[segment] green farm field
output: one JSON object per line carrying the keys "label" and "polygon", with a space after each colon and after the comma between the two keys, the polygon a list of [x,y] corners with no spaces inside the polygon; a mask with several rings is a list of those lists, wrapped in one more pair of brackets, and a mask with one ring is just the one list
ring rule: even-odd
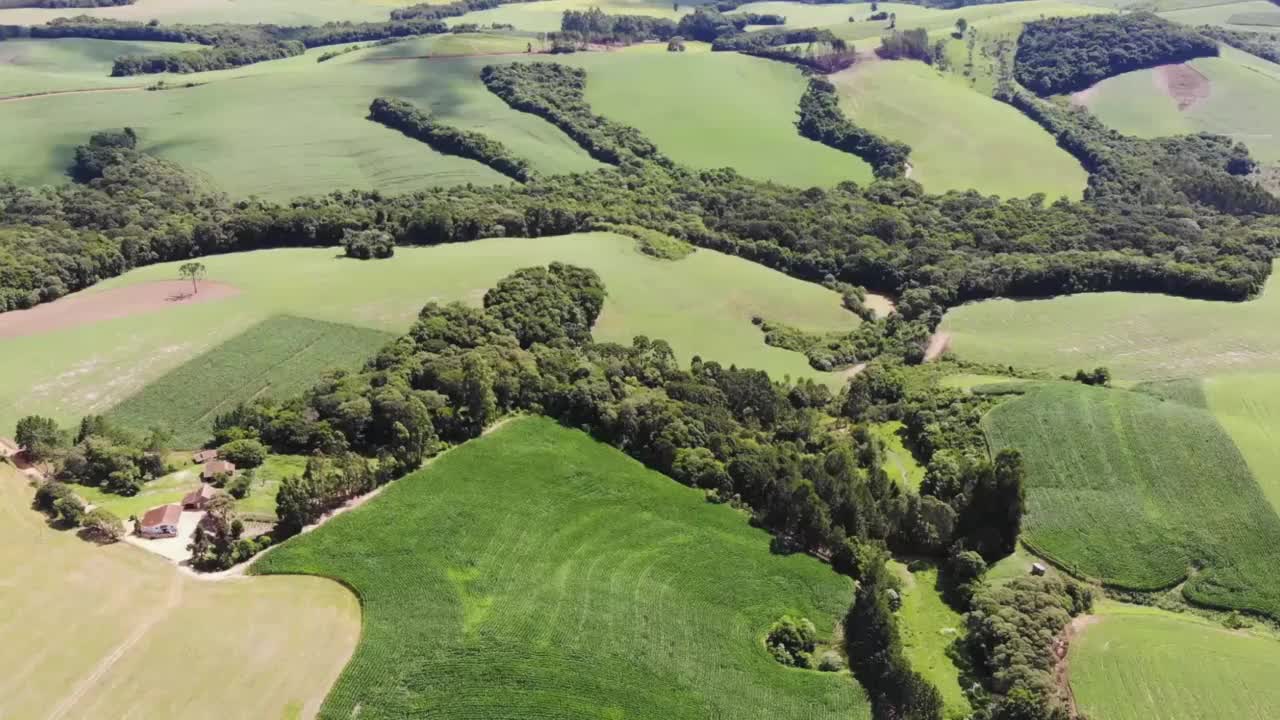
{"label": "green farm field", "polygon": [[252,578],[213,582],[191,579],[158,557],[123,543],[104,548],[78,539],[74,533],[50,529],[42,516],[29,508],[34,491],[8,464],[0,466],[0,565],[6,571],[0,587],[0,646],[27,650],[0,653],[0,716],[11,719],[148,717],[161,714],[197,720],[311,718],[358,644],[361,613],[355,596],[337,583],[317,578],[297,577]]}
{"label": "green farm field", "polygon": [[542,0],[538,2],[510,4],[487,10],[472,12],[449,20],[449,24],[472,23],[487,25],[496,23],[514,25],[517,30],[542,33],[560,31],[563,12],[571,10],[581,11],[596,7],[608,14],[628,14],[675,19],[692,10],[698,3],[680,3],[681,10],[674,10],[672,3],[658,0]]}
{"label": "green farm field", "polygon": [[1272,330],[1280,319],[1280,286],[1274,274],[1258,298],[1240,303],[1202,301],[1152,294],[1126,293],[1095,293],[1034,300],[997,299],[968,304],[949,311],[940,328],[951,335],[951,351],[962,359],[985,363],[997,363],[1061,373],[1074,373],[1075,369],[1107,366],[1117,378],[1144,380],[1208,375],[1244,371],[1280,370],[1280,336]]}
{"label": "green farm field", "polygon": [[1071,643],[1069,660],[1071,684],[1078,707],[1087,717],[1111,720],[1145,720],[1156,717],[1166,720],[1200,720],[1204,718],[1230,718],[1240,720],[1265,720],[1275,717],[1280,706],[1280,687],[1273,681],[1280,668],[1280,641],[1275,636],[1232,631],[1201,618],[1105,601]]}
{"label": "green farm field", "polygon": [[653,53],[641,49],[569,56],[565,61],[588,71],[586,98],[596,112],[639,129],[673,160],[697,168],[732,167],[744,176],[798,186],[832,186],[846,179],[866,184],[873,180],[870,166],[859,158],[799,136],[794,126],[799,100],[808,83],[796,68],[787,64],[731,53]]}
{"label": "green farm field", "polygon": [[1280,514],[1280,373],[1242,373],[1215,376],[1204,380],[1202,386],[1206,407],[1211,411],[1242,453],[1261,489],[1275,511]]}
{"label": "green farm field", "polygon": [[1187,64],[1202,76],[1207,86],[1207,97],[1180,111],[1176,101],[1165,92],[1159,79],[1163,71],[1154,69],[1128,73],[1108,79],[1076,96],[1102,120],[1115,129],[1126,134],[1147,137],[1204,132],[1223,134],[1246,143],[1255,159],[1265,163],[1280,163],[1280,131],[1276,127],[1275,118],[1280,115],[1280,66],[1232,48],[1223,47],[1221,57],[1196,59]]}
{"label": "green farm field", "polygon": [[809,617],[826,638],[850,601],[853,583],[808,556],[771,554],[767,533],[749,527],[745,517],[725,505],[707,504],[701,493],[648,470],[616,450],[545,419],[526,418],[448,452],[422,470],[391,485],[369,503],[279,547],[252,566],[256,574],[309,574],[337,578],[359,594],[365,613],[361,646],[325,702],[320,718],[349,718],[356,707],[365,720],[426,716],[437,718],[528,717],[831,719],[870,718],[870,708],[862,691],[849,674],[785,668],[770,657],[762,642],[769,625],[785,613]]}
{"label": "green farm field", "polygon": [[0,98],[9,98],[30,93],[41,93],[88,89],[131,88],[148,82],[137,77],[112,78],[110,74],[114,59],[120,55],[164,53],[196,46],[171,43],[116,41],[73,38],[52,40],[10,39],[0,43]]}
{"label": "green farm field", "polygon": [[[879,10],[896,14],[898,27],[903,29],[922,28],[928,30],[932,40],[942,39],[953,29],[957,19],[964,18],[981,32],[998,28],[1015,28],[1026,22],[1050,16],[1065,17],[1110,12],[1104,8],[1060,0],[1026,0],[1017,2],[974,5],[955,9],[941,10],[918,5],[901,3],[878,3]],[[887,28],[887,22],[860,21],[829,27],[835,34],[853,42],[859,47],[875,47]],[[870,15],[869,6],[854,4],[845,12],[855,16]]]}
{"label": "green farm field", "polygon": [[1022,541],[1075,573],[1121,587],[1150,590],[1172,587],[1191,576],[1183,591],[1192,600],[1216,606],[1248,609],[1280,617],[1280,593],[1274,549],[1280,541],[1280,519],[1255,481],[1244,458],[1210,411],[1140,393],[1059,382],[1044,384],[991,410],[982,422],[993,453],[1010,447],[1021,451],[1027,466],[1027,510]]}
{"label": "green farm field", "polygon": [[1023,197],[1039,192],[1052,200],[1062,196],[1079,200],[1087,181],[1087,173],[1077,160],[1058,147],[1052,136],[1014,108],[971,90],[961,78],[917,62],[864,62],[830,77],[838,88],[846,115],[865,128],[911,145],[912,177],[932,193],[971,189],[1007,197]]}
{"label": "green farm field", "polygon": [[137,0],[135,4],[115,7],[42,9],[34,8],[0,9],[0,24],[15,25],[43,24],[55,18],[84,15],[146,22],[154,18],[166,23],[270,23],[286,25],[320,24],[332,21],[372,21],[388,19],[391,9],[413,4],[404,0]]}
{"label": "green farm field", "polygon": [[[333,248],[272,250],[205,257],[209,280],[235,287],[240,294],[200,303],[162,303],[152,312],[1,339],[3,379],[0,383],[0,427],[9,433],[19,417],[36,411],[69,425],[88,413],[103,413],[168,372],[272,316],[286,314],[398,333],[406,331],[425,302],[461,300],[479,306],[486,290],[514,269],[562,260],[593,268],[600,274],[610,293],[595,329],[597,339],[625,342],[640,334],[668,340],[683,363],[696,354],[728,364],[764,369],[774,376],[813,377],[838,388],[844,381],[842,374],[815,372],[801,354],[766,346],[751,316],[759,313],[815,331],[853,328],[859,320],[841,307],[838,294],[737,258],[702,249],[680,261],[656,260],[640,253],[630,238],[598,233],[533,239],[494,239],[424,248],[400,248],[393,259],[365,263],[339,258]],[[142,268],[84,291],[85,295],[177,278],[177,263]],[[186,407],[163,411],[189,413]]]}
{"label": "green farm field", "polygon": [[110,410],[108,417],[121,426],[141,432],[156,426],[171,429],[177,447],[199,447],[211,437],[214,418],[253,398],[289,398],[310,388],[322,373],[332,369],[355,370],[395,336],[387,332],[289,316],[277,316],[268,319],[154,380]]}

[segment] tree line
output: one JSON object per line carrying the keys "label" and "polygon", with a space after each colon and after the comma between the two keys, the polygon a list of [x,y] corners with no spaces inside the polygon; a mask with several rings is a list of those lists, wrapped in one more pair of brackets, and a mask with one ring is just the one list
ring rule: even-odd
{"label": "tree line", "polygon": [[533,172],[526,161],[515,156],[505,145],[478,132],[465,130],[440,122],[430,115],[425,114],[406,101],[390,98],[377,98],[370,105],[370,119],[400,131],[411,137],[424,142],[438,152],[476,160],[517,181],[526,182],[532,178]]}
{"label": "tree line", "polygon": [[1181,63],[1199,57],[1218,56],[1217,43],[1193,29],[1170,22],[1149,11],[1064,18],[1047,18],[1027,23],[1018,40],[1014,61],[1014,75],[1018,83],[1043,96],[1078,91],[1106,78],[1127,72],[1167,64]]}
{"label": "tree line", "polygon": [[820,77],[811,77],[799,104],[799,118],[796,125],[801,135],[839,150],[858,156],[871,165],[877,178],[899,178],[905,176],[910,147],[904,143],[890,140],[859,126],[845,116],[840,107],[835,87],[830,81]]}
{"label": "tree line", "polygon": [[1218,26],[1205,25],[1195,28],[1199,33],[1230,46],[1274,63],[1280,63],[1280,33],[1270,32],[1251,32],[1232,30]]}

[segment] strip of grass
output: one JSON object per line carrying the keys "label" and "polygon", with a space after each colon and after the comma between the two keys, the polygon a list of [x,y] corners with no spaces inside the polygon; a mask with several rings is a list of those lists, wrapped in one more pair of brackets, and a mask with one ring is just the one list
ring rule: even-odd
{"label": "strip of grass", "polygon": [[1097,623],[1085,627],[1070,645],[1071,686],[1080,711],[1088,717],[1112,720],[1200,720],[1204,718],[1234,718],[1244,720],[1264,720],[1280,714],[1280,686],[1273,680],[1280,671],[1280,642],[1273,637],[1231,631],[1203,619],[1147,608],[1104,602],[1097,610]]}
{"label": "strip of grass", "polygon": [[886,469],[890,470],[890,475],[904,486],[917,491],[924,478],[925,470],[918,462],[903,442],[903,423],[899,421],[890,421],[869,426],[872,434],[881,439],[886,451]]}
{"label": "strip of grass", "polygon": [[1129,391],[1099,389],[1071,383],[1045,383],[1022,397],[997,405],[983,421],[993,453],[1009,446],[1021,451],[1027,465],[1028,509],[1022,540],[1075,572],[1125,588],[1154,589],[1173,586],[1191,575],[1183,591],[1189,599],[1210,605],[1248,609],[1280,617],[1280,586],[1274,549],[1280,545],[1280,520],[1264,496],[1239,451],[1209,411]]}
{"label": "strip of grass", "polygon": [[973,709],[963,691],[960,669],[951,658],[953,647],[958,646],[964,630],[964,618],[944,602],[938,589],[938,570],[934,567],[922,568],[912,572],[903,564],[893,562],[893,568],[903,580],[902,603],[898,613],[904,649],[913,669],[920,673],[942,693],[947,718],[968,719]]}
{"label": "strip of grass", "polygon": [[122,426],[140,431],[156,427],[171,429],[176,446],[197,447],[210,438],[213,420],[242,402],[259,397],[287,397],[311,388],[321,373],[330,369],[356,369],[393,336],[380,331],[281,315],[265,321],[170,372],[113,408],[108,417]]}
{"label": "strip of grass", "polygon": [[769,657],[762,640],[770,624],[783,614],[808,616],[827,637],[851,598],[851,582],[809,557],[771,555],[767,536],[727,506],[708,505],[699,493],[648,470],[615,450],[545,419],[526,418],[444,454],[425,469],[393,484],[371,502],[277,548],[252,567],[256,574],[315,574],[339,579],[360,594],[365,612],[362,644],[325,703],[319,717],[380,719],[409,717],[634,718],[846,719],[871,717],[865,695],[849,675],[785,668]]}

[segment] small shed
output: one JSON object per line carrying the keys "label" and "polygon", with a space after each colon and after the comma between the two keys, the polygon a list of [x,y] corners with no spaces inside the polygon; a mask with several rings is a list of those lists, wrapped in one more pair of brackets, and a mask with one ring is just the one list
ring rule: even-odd
{"label": "small shed", "polygon": [[143,537],[152,539],[161,538],[176,537],[178,533],[178,526],[182,511],[182,507],[177,504],[169,504],[150,509],[143,516],[138,524],[138,534]]}
{"label": "small shed", "polygon": [[193,462],[196,464],[202,464],[212,460],[217,459],[219,453],[217,449],[204,449],[193,454]]}
{"label": "small shed", "polygon": [[213,479],[222,474],[234,474],[236,470],[236,466],[232,463],[228,461],[220,460],[215,459],[205,463],[202,472],[202,480],[208,481]]}
{"label": "small shed", "polygon": [[211,485],[203,484],[199,488],[186,495],[183,499],[181,504],[184,510],[203,510],[216,493],[215,489]]}
{"label": "small shed", "polygon": [[1037,576],[1044,576],[1047,572],[1047,568],[1045,564],[1038,562],[1034,562],[1031,567],[1031,574]]}

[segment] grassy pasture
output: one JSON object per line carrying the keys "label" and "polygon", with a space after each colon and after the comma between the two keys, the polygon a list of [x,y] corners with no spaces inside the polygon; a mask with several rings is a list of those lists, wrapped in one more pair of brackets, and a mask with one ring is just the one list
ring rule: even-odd
{"label": "grassy pasture", "polygon": [[1072,383],[1047,383],[1021,397],[996,406],[982,421],[993,453],[1009,446],[1022,452],[1028,472],[1027,514],[1022,541],[1077,573],[1118,586],[1139,589],[1169,588],[1191,575],[1183,591],[1191,599],[1212,605],[1245,608],[1280,616],[1280,593],[1274,549],[1280,541],[1280,519],[1267,501],[1232,440],[1209,411],[1135,392],[1093,388]]}
{"label": "grassy pasture", "polygon": [[1205,76],[1210,84],[1210,95],[1180,113],[1174,100],[1160,90],[1155,79],[1155,70],[1136,71],[1105,80],[1087,92],[1087,105],[1104,122],[1123,133],[1145,137],[1202,132],[1223,134],[1244,142],[1257,160],[1267,163],[1280,162],[1280,133],[1276,129],[1275,119],[1280,113],[1280,66],[1229,47],[1223,47],[1221,57],[1196,59],[1188,64]]}
{"label": "grassy pasture", "polygon": [[[365,119],[371,99],[384,95],[401,97],[435,113],[444,121],[486,133],[501,141],[544,174],[591,170],[600,166],[557,128],[535,116],[512,110],[486,90],[477,77],[487,58],[383,61],[371,58],[430,55],[438,43],[450,55],[468,40],[452,36],[437,36],[354,53],[321,64],[315,60],[326,48],[315,49],[304,55],[238,69],[193,75],[157,76],[130,79],[135,86],[163,79],[173,82],[208,82],[200,87],[162,91],[61,95],[0,104],[0,167],[8,177],[25,184],[62,183],[75,147],[100,128],[131,126],[139,131],[142,149],[201,173],[232,196],[256,195],[279,200],[337,189],[363,188],[400,193],[439,185],[509,183],[509,179],[475,161],[436,153],[427,146]],[[492,36],[479,36],[469,42],[492,46]]]}
{"label": "grassy pasture", "polygon": [[675,19],[688,12],[692,12],[694,6],[701,3],[680,2],[681,10],[674,10],[671,2],[659,0],[543,0],[538,2],[510,4],[487,10],[478,11],[448,20],[449,24],[470,23],[486,24],[507,23],[514,25],[517,30],[536,32],[554,32],[560,30],[563,13],[567,10],[585,10],[597,7],[604,12],[612,14],[628,14]]}
{"label": "grassy pasture", "polygon": [[1280,714],[1280,687],[1273,681],[1280,668],[1280,641],[1274,637],[1231,631],[1201,618],[1170,613],[1156,609],[1105,602],[1097,610],[1096,622],[1084,628],[1070,644],[1070,682],[1079,708],[1086,716],[1116,720],[1144,720],[1155,717],[1165,720],[1198,720],[1202,718],[1231,718],[1241,720],[1266,720]]}
{"label": "grassy pasture", "polygon": [[911,572],[906,565],[895,562],[891,565],[903,581],[902,604],[898,613],[904,649],[913,669],[920,673],[942,692],[947,718],[968,718],[973,709],[963,691],[960,671],[947,652],[965,630],[963,617],[944,602],[937,587],[938,570],[932,567]]}
{"label": "grassy pasture", "polygon": [[525,418],[444,454],[424,469],[393,484],[366,505],[278,548],[252,567],[257,574],[311,574],[337,578],[359,593],[365,612],[362,645],[325,702],[321,718],[348,718],[358,706],[361,719],[430,717],[649,718],[870,718],[868,702],[852,676],[784,668],[768,656],[762,640],[770,624],[786,612],[808,617],[828,636],[851,598],[852,583],[811,558],[770,554],[768,537],[727,506],[706,504],[700,493],[650,471],[611,448],[545,419]]}
{"label": "grassy pasture", "polygon": [[799,136],[794,125],[799,99],[807,83],[795,66],[733,53],[662,53],[631,50],[570,56],[562,60],[588,70],[587,99],[597,113],[638,128],[673,160],[698,168],[732,167],[745,176],[799,186],[832,186],[847,179],[867,184],[873,178],[870,166],[859,158]]}
{"label": "grassy pasture", "polygon": [[1280,17],[1275,5],[1265,0],[1248,0],[1244,2],[1211,3],[1195,2],[1188,0],[1185,7],[1173,8],[1160,13],[1165,18],[1175,22],[1195,26],[1207,24],[1216,25],[1239,30],[1255,30],[1263,28],[1251,27],[1254,18],[1273,16]]}
{"label": "grassy pasture", "polygon": [[[997,26],[1020,27],[1022,23],[1046,17],[1064,17],[1108,12],[1107,9],[1061,0],[1026,0],[1018,2],[968,6],[950,10],[940,10],[917,5],[898,3],[879,3],[880,10],[897,14],[898,29],[924,28],[929,31],[932,40],[941,39],[954,28],[956,20],[963,17],[980,31],[992,30]],[[837,35],[851,41],[856,41],[878,40],[887,30],[887,22],[875,22],[859,21],[829,28]],[[848,7],[848,14],[863,16],[870,14],[869,5],[855,4]]]}
{"label": "grassy pasture", "polygon": [[904,444],[902,433],[903,425],[899,420],[870,425],[871,432],[883,442],[886,452],[886,468],[894,480],[916,491],[924,480],[925,468],[920,465],[911,452]]}
{"label": "grassy pasture", "polygon": [[125,520],[133,516],[141,516],[146,510],[159,505],[179,502],[187,494],[201,485],[198,466],[192,465],[187,456],[187,467],[148,483],[140,494],[128,497],[107,493],[96,487],[86,486],[74,486],[75,492],[88,503],[105,509]]}
{"label": "grassy pasture", "polygon": [[[530,239],[495,239],[425,248],[400,248],[394,259],[364,263],[338,258],[332,248],[274,250],[206,257],[210,279],[237,286],[240,295],[196,305],[175,304],[156,312],[0,341],[0,428],[9,433],[20,416],[37,411],[69,424],[88,412],[105,412],[158,378],[273,315],[286,314],[399,333],[408,329],[420,308],[431,299],[479,304],[488,288],[514,269],[560,260],[590,267],[600,273],[610,293],[594,333],[598,339],[628,342],[638,333],[668,340],[683,363],[696,354],[728,364],[765,369],[774,376],[813,377],[837,387],[844,383],[841,374],[815,372],[801,354],[766,346],[750,318],[756,313],[818,332],[856,326],[857,318],[842,308],[837,294],[740,259],[701,249],[682,261],[658,261],[635,250],[634,240],[604,233]],[[177,263],[141,268],[85,292],[177,277]],[[156,412],[191,412],[185,408],[160,409]]]}
{"label": "grassy pasture", "polygon": [[84,15],[146,22],[154,18],[166,23],[270,23],[286,25],[320,24],[332,21],[375,21],[388,19],[391,9],[413,4],[404,0],[251,0],[138,0],[135,4],[117,7],[44,9],[34,8],[0,9],[0,24],[28,25],[45,23],[54,18]]}
{"label": "grassy pasture", "polygon": [[970,89],[960,78],[918,62],[882,62],[864,62],[833,76],[846,114],[863,127],[911,145],[912,177],[933,193],[971,189],[1007,197],[1023,197],[1040,191],[1052,200],[1062,196],[1080,199],[1088,176],[1078,161],[1057,146],[1052,136],[1015,109]]}
{"label": "grassy pasture", "polygon": [[0,590],[0,647],[0,716],[7,718],[118,718],[163,715],[199,720],[312,717],[359,640],[360,612],[356,597],[333,581],[294,577],[240,579],[215,583],[193,580],[162,559],[128,545],[99,547],[48,527],[42,517],[28,508],[34,492],[8,465],[0,467],[0,567],[5,568]]}
{"label": "grassy pasture", "polygon": [[300,393],[313,385],[321,373],[331,369],[355,370],[395,336],[382,331],[288,316],[276,316],[264,321],[147,384],[139,393],[131,396],[110,410],[109,417],[124,427],[142,432],[152,427],[169,428],[174,434],[173,442],[180,447],[198,447],[210,438],[214,419],[242,402],[261,397],[285,398]]}
{"label": "grassy pasture", "polygon": [[997,299],[965,305],[947,312],[941,328],[952,335],[952,351],[959,357],[972,361],[1008,364],[1069,374],[1080,368],[1108,366],[1117,377],[1136,380],[1209,375],[1228,372],[1280,369],[1280,337],[1272,330],[1280,316],[1280,285],[1273,276],[1258,299],[1239,303],[1202,301],[1152,294],[1124,293],[1095,293],[1036,300]]}

